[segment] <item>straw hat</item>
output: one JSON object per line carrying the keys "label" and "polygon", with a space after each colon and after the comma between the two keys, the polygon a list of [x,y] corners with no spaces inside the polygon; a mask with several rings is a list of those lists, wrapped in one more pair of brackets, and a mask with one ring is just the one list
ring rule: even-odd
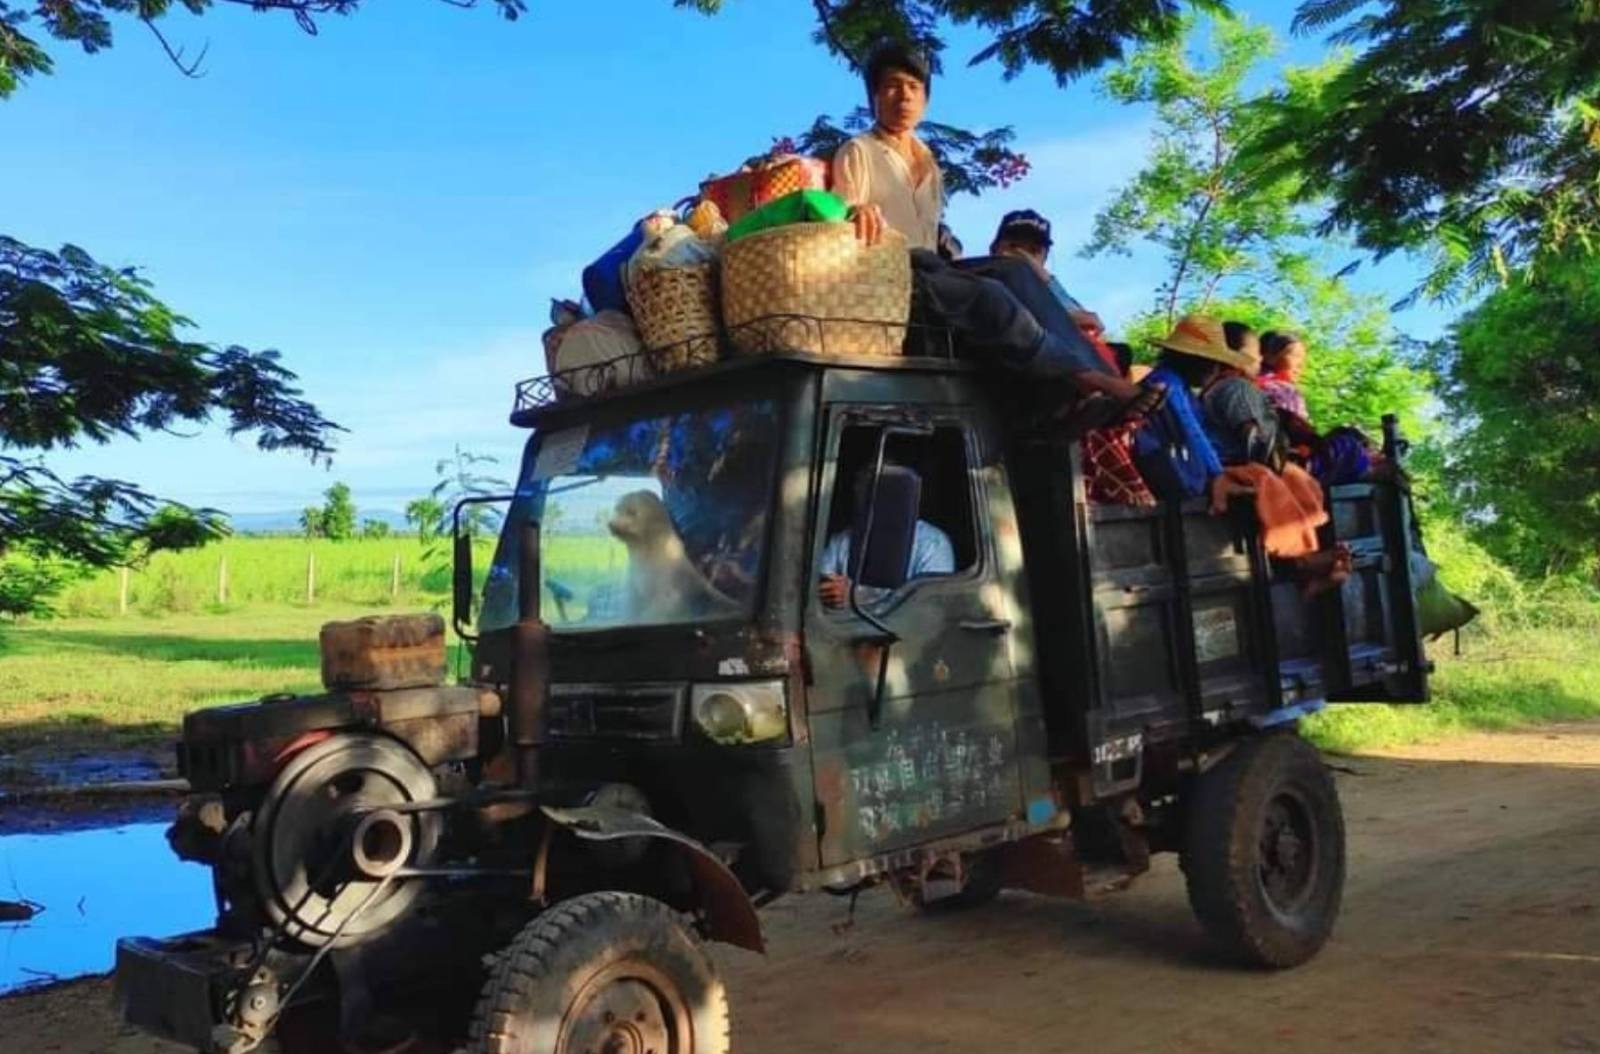
{"label": "straw hat", "polygon": [[1156,346],[1183,354],[1207,359],[1224,364],[1252,376],[1258,373],[1261,365],[1259,357],[1228,347],[1223,321],[1203,315],[1189,315],[1182,318],[1167,337],[1154,341]]}

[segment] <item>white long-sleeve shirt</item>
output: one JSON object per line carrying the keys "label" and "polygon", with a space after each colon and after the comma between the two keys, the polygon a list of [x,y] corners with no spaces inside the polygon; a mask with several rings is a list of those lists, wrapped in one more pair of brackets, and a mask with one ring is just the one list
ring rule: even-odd
{"label": "white long-sleeve shirt", "polygon": [[[929,173],[915,186],[911,168],[903,156],[884,140],[869,132],[855,137],[843,145],[834,156],[832,174],[834,192],[851,206],[877,205],[889,226],[903,235],[911,248],[936,250],[944,200],[943,178],[936,160],[928,151]],[[917,149],[927,152],[927,147],[916,139]]]}

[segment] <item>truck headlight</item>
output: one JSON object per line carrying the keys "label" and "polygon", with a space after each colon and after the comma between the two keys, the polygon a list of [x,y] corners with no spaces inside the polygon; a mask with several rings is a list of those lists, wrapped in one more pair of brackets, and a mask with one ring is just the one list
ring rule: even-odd
{"label": "truck headlight", "polygon": [[691,692],[691,714],[696,725],[712,741],[726,745],[768,741],[785,737],[788,732],[786,690],[783,680],[694,685]]}

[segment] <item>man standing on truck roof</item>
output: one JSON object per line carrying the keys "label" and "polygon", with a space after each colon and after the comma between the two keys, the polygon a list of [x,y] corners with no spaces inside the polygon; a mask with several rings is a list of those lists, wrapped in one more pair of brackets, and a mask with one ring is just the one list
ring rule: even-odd
{"label": "man standing on truck roof", "polygon": [[899,43],[880,46],[867,61],[864,77],[875,123],[871,129],[843,144],[833,159],[834,191],[852,207],[851,216],[859,236],[870,245],[878,242],[887,228],[898,232],[908,240],[919,305],[934,323],[948,325],[978,346],[998,349],[1004,361],[1030,378],[1068,378],[1081,392],[1106,394],[1124,403],[1126,416],[1140,416],[1159,403],[1161,392],[1139,388],[1115,373],[1086,340],[1038,272],[1024,260],[1000,256],[950,263],[937,253],[944,202],[944,182],[937,159],[915,132],[927,109],[932,73],[925,57]]}

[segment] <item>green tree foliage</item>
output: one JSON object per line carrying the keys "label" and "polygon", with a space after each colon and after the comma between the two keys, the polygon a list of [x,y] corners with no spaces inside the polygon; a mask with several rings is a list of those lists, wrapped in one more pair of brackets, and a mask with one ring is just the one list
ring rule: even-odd
{"label": "green tree foliage", "polygon": [[46,616],[56,614],[50,600],[85,574],[82,565],[45,554],[30,546],[15,546],[0,555],[0,617],[12,618],[23,615]]}
{"label": "green tree foliage", "polygon": [[[1030,166],[1025,156],[1010,147],[1015,132],[1009,127],[977,133],[939,122],[924,121],[918,131],[939,163],[948,195],[967,194],[977,195],[989,189],[1007,187],[1027,176]],[[819,116],[812,126],[795,136],[782,138],[775,142],[773,152],[796,153],[828,159],[849,139],[872,126],[872,117],[869,108],[859,106],[838,123],[828,116]]]}
{"label": "green tree foliage", "polygon": [[430,494],[408,502],[404,510],[405,521],[415,530],[421,543],[428,546],[444,529],[445,510],[443,503]]}
{"label": "green tree foliage", "polygon": [[319,506],[308,506],[303,509],[299,519],[302,534],[308,539],[323,538],[338,541],[347,540],[356,537],[357,512],[353,502],[350,488],[345,483],[335,483],[324,492],[324,503]]}
{"label": "green tree foliage", "polygon": [[1418,292],[1438,296],[1471,291],[1489,280],[1503,280],[1511,268],[1577,246],[1592,252],[1600,227],[1600,8],[1592,0],[1309,0],[1301,6],[1296,29],[1312,33],[1335,29],[1333,40],[1358,47],[1350,64],[1311,93],[1284,92],[1273,98],[1256,154],[1270,172],[1295,171],[1307,192],[1332,199],[1323,230],[1352,232],[1359,245],[1380,255],[1399,249],[1423,251],[1430,259],[1430,273]]}
{"label": "green tree foliage", "polygon": [[[0,0],[0,99],[8,95],[27,77],[53,72],[53,62],[38,33],[29,31],[36,25],[57,42],[77,46],[91,55],[113,45],[113,18],[143,27],[154,35],[174,63],[189,76],[199,73],[199,57],[187,61],[181,50],[171,46],[162,27],[167,17],[178,7],[192,15],[202,15],[213,6],[213,0],[69,0],[36,0],[31,5]],[[316,34],[316,18],[328,15],[347,15],[357,12],[360,0],[223,0],[258,11],[288,12],[305,32]],[[493,0],[493,5],[507,19],[514,20],[527,9],[524,0]],[[476,0],[445,0],[455,6],[473,7]]]}
{"label": "green tree foliage", "polygon": [[357,514],[349,486],[340,482],[332,485],[324,493],[324,504],[321,511],[322,535],[337,542],[355,537]]}
{"label": "green tree foliage", "polygon": [[[465,451],[457,443],[451,455],[436,462],[435,470],[438,480],[428,496],[441,508],[441,533],[450,527],[448,517],[458,502],[466,498],[493,496],[507,492],[510,485],[503,479],[488,473],[485,467],[497,464],[498,458]],[[492,504],[472,504],[461,509],[460,520],[462,533],[471,537],[498,532],[501,516]]]}
{"label": "green tree foliage", "polygon": [[[1224,14],[1228,8],[1221,0],[1000,0],[812,0],[818,21],[815,40],[857,68],[874,45],[885,38],[916,44],[939,64],[951,27],[975,30],[986,40],[967,60],[968,66],[997,61],[1008,79],[1033,66],[1045,68],[1061,83],[1123,57],[1125,47],[1145,41],[1174,39],[1180,35],[1185,9]],[[679,6],[692,6],[708,13],[721,9],[722,0],[676,0]]]}
{"label": "green tree foliage", "polygon": [[[1265,186],[1251,180],[1240,150],[1259,126],[1258,99],[1246,90],[1276,46],[1268,30],[1229,18],[1192,27],[1189,39],[1146,45],[1104,79],[1108,94],[1127,105],[1154,105],[1157,126],[1146,165],[1098,216],[1084,256],[1130,252],[1135,245],[1153,245],[1163,252],[1168,268],[1153,310],[1135,321],[1128,335],[1138,346],[1167,331],[1180,313],[1197,311],[1246,322],[1258,330],[1289,330],[1305,338],[1310,352],[1303,386],[1314,421],[1325,428],[1344,423],[1376,430],[1384,413],[1397,412],[1412,432],[1421,430],[1427,380],[1394,350],[1397,340],[1380,300],[1353,292],[1341,277],[1327,247],[1313,238],[1313,222],[1298,201],[1302,189],[1292,172]],[[1292,91],[1307,89],[1335,74],[1336,65],[1287,72]]]}
{"label": "green tree foliage", "polygon": [[[1126,105],[1154,105],[1158,124],[1146,166],[1097,217],[1086,257],[1108,252],[1127,254],[1136,243],[1154,244],[1164,252],[1168,275],[1159,292],[1158,308],[1169,325],[1184,306],[1203,310],[1226,284],[1234,286],[1277,282],[1281,271],[1303,267],[1310,224],[1294,203],[1300,184],[1291,174],[1266,185],[1249,186],[1237,153],[1258,125],[1243,83],[1276,48],[1267,28],[1227,19],[1215,21],[1208,40],[1198,28],[1190,33],[1196,49],[1181,40],[1144,47],[1104,78],[1105,94]],[[1190,54],[1197,49],[1206,55],[1200,63]]]}
{"label": "green tree foliage", "polygon": [[[457,443],[449,456],[438,460],[435,465],[437,481],[427,496],[413,501],[407,507],[407,518],[416,515],[423,547],[423,559],[426,570],[424,581],[442,589],[449,580],[453,559],[447,542],[454,528],[453,517],[458,502],[464,499],[500,495],[510,491],[510,483],[489,473],[487,466],[498,464],[497,458],[464,450]],[[459,521],[461,533],[471,539],[495,535],[500,530],[502,515],[494,502],[461,506]]]}
{"label": "green tree foliage", "polygon": [[360,536],[365,539],[381,539],[389,537],[391,530],[389,523],[382,520],[368,518],[361,521],[360,530]]}
{"label": "green tree foliage", "polygon": [[1497,554],[1527,574],[1578,572],[1600,576],[1600,390],[1600,257],[1576,255],[1553,261],[1533,277],[1519,276],[1462,317],[1433,351],[1443,398],[1457,426],[1446,449],[1445,473],[1476,534]]}
{"label": "green tree foliage", "polygon": [[[103,567],[135,562],[152,551],[196,545],[226,533],[226,522],[213,510],[184,508],[150,495],[131,482],[93,477],[62,478],[47,467],[43,453],[219,419],[232,435],[254,433],[259,448],[296,450],[326,460],[336,427],[305,400],[276,353],[233,346],[220,348],[183,339],[190,322],[156,298],[136,271],[109,269],[75,246],[48,253],[0,235],[0,553]],[[0,588],[17,597],[27,592],[17,559],[0,568]],[[34,574],[27,579],[35,588],[48,579]]]}

